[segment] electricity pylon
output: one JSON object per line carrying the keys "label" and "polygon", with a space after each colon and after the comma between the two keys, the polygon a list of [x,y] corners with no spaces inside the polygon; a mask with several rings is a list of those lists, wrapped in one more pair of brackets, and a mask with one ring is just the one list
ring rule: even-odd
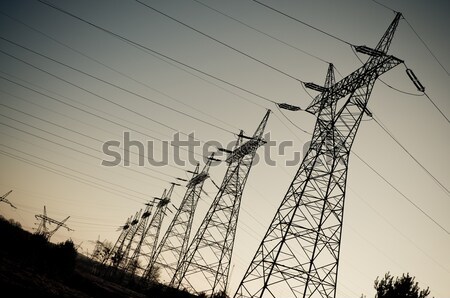
{"label": "electricity pylon", "polygon": [[91,240],[88,242],[96,244],[95,245],[94,248],[90,256],[90,259],[96,262],[101,262],[103,259],[103,257],[108,251],[107,247],[105,246],[104,242],[100,241],[100,236],[98,236],[98,238],[95,242]]}
{"label": "electricity pylon", "polygon": [[209,169],[212,161],[214,160],[214,153],[208,160],[202,171],[199,174],[199,164],[192,173],[192,178],[188,181],[186,192],[166,232],[162,238],[160,243],[157,247],[149,265],[151,271],[155,265],[156,266],[164,270],[169,277],[169,281],[173,277],[176,269],[181,257],[186,253],[187,249],[194,215],[203,187],[204,182],[209,176]]}
{"label": "electricity pylon", "polygon": [[122,274],[124,271],[129,261],[131,249],[132,249],[133,240],[137,234],[142,218],[141,216],[142,212],[142,208],[135,216],[133,220],[130,222],[130,226],[129,230],[124,239],[122,247],[118,250],[117,259],[116,267],[122,269]]}
{"label": "electricity pylon", "polygon": [[[63,221],[58,221],[47,216],[46,208],[44,205],[44,210],[43,214],[37,215],[35,215],[35,218],[40,221],[36,234],[41,235],[46,239],[49,241],[50,239],[55,233],[59,228],[63,227],[67,229],[69,231],[74,231],[68,227],[65,223],[70,217],[70,216],[66,217]],[[49,225],[55,225],[56,227],[52,229],[49,228]]]}
{"label": "electricity pylon", "polygon": [[[153,206],[155,205],[156,197],[152,201],[147,203],[136,230],[135,236],[133,238],[130,242],[132,246],[132,252],[131,256],[128,260],[126,266],[125,271],[129,272],[132,277],[135,273],[138,266],[138,260],[143,242],[144,242],[145,235],[148,227],[149,227],[149,222],[151,218]],[[163,195],[163,197],[165,196],[165,189]]]}
{"label": "electricity pylon", "polygon": [[306,155],[270,225],[234,296],[239,297],[335,297],[337,280],[347,174],[350,151],[358,129],[364,114],[370,115],[367,105],[374,84],[379,76],[401,63],[400,59],[387,54],[390,44],[402,14],[398,13],[374,50],[366,46],[355,47],[357,51],[371,56],[364,65],[340,81],[335,83],[332,65],[329,69],[324,87],[310,83],[305,86],[321,92],[305,110],[317,116],[317,120],[311,143]]}
{"label": "electricity pylon", "polygon": [[2,202],[8,204],[13,208],[17,209],[17,207],[12,204],[8,199],[5,198],[12,193],[12,190],[11,190],[5,194],[1,197],[0,198],[0,203]]}
{"label": "electricity pylon", "polygon": [[262,138],[270,113],[270,109],[265,115],[252,137],[244,136],[242,130],[239,135],[233,151],[221,149],[229,154],[226,160],[228,167],[221,186],[206,215],[195,235],[186,254],[182,258],[170,284],[178,288],[183,287],[196,292],[204,292],[213,296],[226,291],[227,286],[239,212],[243,192],[257,149],[266,142]]}
{"label": "electricity pylon", "polygon": [[[141,257],[144,259],[145,268],[142,276],[142,280],[145,281],[152,279],[152,275],[155,268],[152,268],[151,264],[151,260],[154,254],[156,249],[163,220],[166,214],[167,208],[170,202],[172,193],[175,185],[180,185],[173,182],[168,192],[163,194],[163,195],[156,206],[155,212],[143,236],[143,241],[139,255]],[[139,257],[136,260],[137,264],[139,261]]]}
{"label": "electricity pylon", "polygon": [[118,248],[122,242],[123,243],[128,232],[130,227],[130,223],[133,217],[129,217],[123,226],[119,227],[117,231],[121,231],[118,238],[113,246],[113,247],[106,251],[106,252],[98,265],[94,267],[94,273],[98,274],[102,273],[102,271],[105,275],[107,271],[105,265],[111,265],[111,260],[113,256],[117,250],[117,246]]}
{"label": "electricity pylon", "polygon": [[[121,232],[118,238],[113,247],[109,252],[104,258],[102,262],[103,275],[107,276],[113,275],[116,271],[118,267],[123,261],[123,255],[125,244],[129,238],[129,234],[133,233],[134,228],[138,222],[139,218],[139,212],[135,213],[134,217],[129,217],[124,225],[119,228]],[[103,267],[106,265],[108,267]]]}

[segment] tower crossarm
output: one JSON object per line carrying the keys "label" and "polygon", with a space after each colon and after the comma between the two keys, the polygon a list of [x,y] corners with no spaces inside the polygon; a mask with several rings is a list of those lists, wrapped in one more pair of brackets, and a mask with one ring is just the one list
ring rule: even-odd
{"label": "tower crossarm", "polygon": [[192,178],[188,183],[187,186],[187,188],[190,188],[208,179],[209,175],[209,174],[205,172],[202,172]]}
{"label": "tower crossarm", "polygon": [[307,107],[306,111],[316,115],[320,110],[323,99],[328,96],[329,100],[336,101],[352,93],[360,86],[365,83],[365,79],[374,75],[376,78],[404,61],[402,60],[390,55],[384,55],[379,57],[373,57],[365,64],[355,71],[336,83],[328,89],[314,98],[313,102]]}
{"label": "tower crossarm", "polygon": [[245,156],[251,154],[253,154],[259,147],[265,143],[265,141],[261,139],[250,139],[242,145],[236,149],[232,151],[232,153],[227,157],[226,162],[228,163],[232,163],[241,159]]}

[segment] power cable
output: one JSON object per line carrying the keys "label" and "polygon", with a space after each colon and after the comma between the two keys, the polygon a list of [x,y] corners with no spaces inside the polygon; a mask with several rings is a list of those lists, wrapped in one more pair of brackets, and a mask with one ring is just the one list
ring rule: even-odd
{"label": "power cable", "polygon": [[[46,141],[65,148],[90,157],[96,159],[99,157],[93,155],[74,148],[73,147],[64,145],[46,138],[26,131],[10,125],[0,122],[0,124],[16,130],[21,132],[27,134],[31,135],[35,137]],[[80,143],[58,135],[36,127],[4,115],[0,113],[0,115],[4,117],[35,129],[57,137],[76,144],[83,147],[96,151],[96,150],[86,145]],[[143,173],[132,168],[124,167],[124,168],[137,173],[165,182],[167,182],[167,180],[151,175]],[[144,196],[146,194],[140,193]],[[100,180],[100,178],[95,178]],[[2,145],[5,146],[7,145]]]}
{"label": "power cable", "polygon": [[386,127],[381,121],[380,119],[379,119],[374,115],[373,119],[391,138],[393,140],[403,149],[403,151],[407,153],[415,162],[418,165],[439,185],[446,193],[448,196],[450,193],[450,191],[428,170],[409,152],[410,151],[406,149],[406,147],[401,144],[398,140]]}
{"label": "power cable", "polygon": [[439,60],[436,56],[431,50],[425,42],[420,36],[417,32],[412,26],[406,18],[404,18],[405,21],[409,26],[415,34],[425,47],[428,51],[441,67],[447,74],[448,75],[450,75],[449,71],[447,71],[447,70]]}
{"label": "power cable", "polygon": [[282,115],[283,115],[285,119],[286,119],[294,126],[306,134],[311,135],[312,135],[311,133],[303,129],[297,125],[287,117],[279,107],[277,104],[277,108],[281,114]]}
{"label": "power cable", "polygon": [[440,224],[427,213],[416,204],[407,196],[397,188],[376,170],[370,165],[365,161],[357,154],[353,151],[354,155],[368,167],[392,188],[405,199],[411,204],[421,213],[424,215],[437,226],[441,229],[448,235],[450,235],[450,232],[444,227]]}
{"label": "power cable", "polygon": [[[400,93],[407,94],[405,95],[418,96],[423,96],[424,94],[425,93],[419,94],[413,93],[401,90],[397,88],[392,86],[384,81],[380,78],[377,79],[382,82],[385,85],[391,89],[392,89]],[[357,54],[355,50],[355,47],[352,46],[351,48],[354,54],[361,63],[364,64],[364,63]]]}
{"label": "power cable", "polygon": [[327,61],[311,53],[301,49],[286,42],[276,37],[266,33],[235,18],[227,14],[208,5],[198,0],[191,0],[193,1],[228,18],[237,22],[246,27],[266,36],[283,44],[304,54],[305,54],[322,62],[329,64],[330,62]]}
{"label": "power cable", "polygon": [[293,17],[283,12],[257,0],[250,0],[268,9],[278,13],[290,19],[300,23],[308,27],[328,36],[332,38],[348,45],[352,46],[353,44],[350,43],[338,37],[318,28],[305,22],[300,20],[300,19]]}
{"label": "power cable", "polygon": [[[403,18],[408,25],[416,36],[421,42],[427,50],[429,53],[435,60],[446,73],[448,75],[450,75],[450,74],[444,66],[433,52],[424,40],[413,27],[409,22],[403,14]],[[377,4],[387,9],[392,11],[392,12],[396,13],[397,11],[384,4],[381,3],[375,0],[370,0]]]}
{"label": "power cable", "polygon": [[[194,116],[188,114],[184,112],[168,106],[132,91],[131,91],[116,84],[109,82],[91,74],[85,72],[69,65],[38,52],[0,36],[0,40],[1,39],[10,43],[33,53],[37,55],[64,66],[75,71],[83,74],[99,81],[106,84],[128,93],[145,100],[157,105],[165,108],[177,113],[211,126],[218,129],[229,133],[234,134],[235,133],[222,127]],[[106,100],[109,102],[114,104],[143,117],[150,120],[147,116],[129,109],[110,100]],[[151,121],[159,124],[174,131],[179,131],[167,125],[153,119]],[[17,59],[22,62],[25,61],[12,55],[10,57]],[[26,64],[33,67],[35,66],[27,62]],[[58,76],[51,75],[60,79],[62,79]],[[5,52],[0,50],[1,52],[5,54]],[[69,81],[63,80],[67,83]],[[51,73],[44,71],[48,74]],[[82,89],[85,91],[87,89]],[[42,69],[38,69],[42,71]],[[186,135],[188,134],[182,133]]]}
{"label": "power cable", "polygon": [[146,87],[153,91],[154,91],[166,97],[171,99],[176,102],[192,109],[200,113],[205,116],[210,117],[217,121],[222,123],[233,127],[239,130],[239,128],[229,123],[227,123],[218,118],[204,112],[197,108],[182,101],[159,90],[124,73],[80,51],[70,46],[35,28],[25,23],[20,20],[0,11],[0,13],[26,27],[29,29],[42,35],[60,45],[90,60],[95,62],[116,73],[133,81],[134,82]]}
{"label": "power cable", "polygon": [[[41,121],[63,129],[82,136],[100,143],[104,143],[104,141],[66,127],[53,122],[49,121],[28,113],[0,103],[0,105],[33,118],[37,119]],[[170,178],[175,178],[175,176],[171,175],[165,173],[149,167],[143,167],[146,169],[160,174],[166,176]],[[55,134],[57,136],[64,139],[75,143],[81,146],[83,146],[92,150],[97,151],[91,147],[85,145],[74,141],[69,139],[64,138]],[[149,157],[144,154],[137,153],[130,151],[132,153],[140,157],[147,158]],[[2,114],[1,115],[6,117],[10,119],[21,123],[25,125],[30,125],[12,118],[6,116]],[[166,180],[153,176],[149,176],[149,177],[160,180],[166,182]],[[129,163],[140,166],[139,164],[132,162]],[[148,175],[143,173],[138,171],[140,173],[144,175]],[[118,148],[124,150],[124,148],[120,147]],[[44,130],[43,131],[50,133]],[[35,128],[37,127],[32,127]]]}
{"label": "power cable", "polygon": [[442,111],[435,103],[431,98],[425,91],[424,93],[427,98],[432,104],[439,112],[445,119],[448,122],[446,123],[450,123],[450,120],[449,119]]}
{"label": "power cable", "polygon": [[251,91],[213,75],[194,67],[161,53],[146,46],[140,44],[120,35],[84,19],[69,12],[51,4],[41,0],[36,0],[39,2],[63,13],[85,23],[119,39],[141,50],[144,50],[152,53],[171,61],[209,77],[240,90],[247,93],[266,101],[272,103],[276,103],[275,101]]}
{"label": "power cable", "polygon": [[[162,139],[156,137],[136,130],[124,125],[117,122],[93,113],[84,109],[75,106],[65,102],[52,96],[48,95],[19,83],[13,81],[7,78],[0,75],[0,78],[22,87],[26,89],[30,90],[43,96],[51,99],[73,108],[79,110],[95,117],[97,117],[103,120],[125,128],[131,131],[135,131],[143,135],[159,141],[164,142]],[[190,152],[201,157],[206,158],[208,158],[207,157],[186,148],[179,146],[171,145],[185,151]]]}
{"label": "power cable", "polygon": [[149,5],[139,0],[135,0],[135,1],[148,8],[174,21],[200,34],[226,47],[246,57],[267,67],[292,79],[299,82],[303,83],[303,81],[273,66],[242,51],[221,41],[216,38],[201,31],[175,18]]}
{"label": "power cable", "polygon": [[121,192],[117,190],[112,191],[113,189],[109,187],[103,186],[97,183],[95,183],[90,180],[85,179],[71,174],[60,171],[28,159],[19,156],[9,152],[0,149],[0,154],[4,155],[9,157],[23,162],[28,164],[48,171],[63,177],[71,179],[76,181],[99,189],[110,193],[125,199],[140,203],[143,202],[132,198],[129,194],[123,193],[125,194],[118,194],[115,192]]}

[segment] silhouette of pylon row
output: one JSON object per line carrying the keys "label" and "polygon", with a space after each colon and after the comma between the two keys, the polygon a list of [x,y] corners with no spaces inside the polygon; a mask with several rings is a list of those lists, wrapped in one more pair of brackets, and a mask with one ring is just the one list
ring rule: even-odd
{"label": "silhouette of pylon row", "polygon": [[[209,169],[213,161],[220,161],[211,154],[201,172],[198,164],[194,170],[189,172],[193,175],[190,180],[180,179],[186,182],[186,192],[178,207],[173,206],[176,211],[160,242],[158,242],[162,224],[167,213],[174,186],[179,184],[173,183],[168,191],[164,190],[163,195],[159,198],[154,198],[145,208],[126,220],[125,224],[121,227],[119,236],[112,248],[105,254],[96,272],[109,276],[122,277],[126,274],[136,277],[140,277],[141,281],[151,281],[155,272],[163,273],[172,286],[188,288],[194,292],[204,291],[212,294],[226,291],[242,195],[257,149],[266,142],[262,138],[270,113],[268,110],[252,137],[245,136],[241,130],[233,150],[218,148],[228,154],[226,161],[228,167],[225,176],[216,196],[192,241],[189,243],[193,220],[197,205],[203,191],[204,182],[209,178]],[[209,267],[204,286],[201,283],[193,286],[192,281],[193,275],[198,274],[198,268]],[[99,251],[105,251],[103,244],[97,243]],[[210,257],[204,258],[205,254],[211,252]]]}
{"label": "silhouette of pylon row", "polygon": [[[255,297],[280,297],[327,298],[336,296],[336,291],[349,159],[353,143],[364,115],[373,116],[367,106],[374,84],[381,75],[404,61],[387,54],[402,14],[398,13],[375,48],[364,46],[354,46],[355,51],[369,56],[368,60],[359,68],[336,83],[334,72],[334,66],[330,63],[323,86],[312,83],[305,83],[305,87],[320,92],[305,110],[317,118],[310,146],[235,293],[234,298]],[[158,240],[162,222],[166,213],[174,185],[159,200],[148,205],[135,229],[130,218],[124,227],[114,247],[110,253],[110,257],[122,252],[128,256],[122,270],[142,276],[142,280],[150,280],[155,271],[162,270],[171,287],[186,289],[194,293],[204,293],[212,297],[224,297],[228,289],[228,280],[242,197],[245,186],[257,149],[264,144],[263,134],[270,114],[268,110],[252,137],[245,136],[241,130],[233,150],[218,148],[228,154],[225,161],[228,166],[221,185],[201,224],[189,244],[194,214],[213,158],[212,155],[200,173],[198,164],[193,173],[184,196],[159,244]],[[299,107],[288,104],[278,104],[279,108],[294,111],[304,111]],[[155,214],[150,218],[152,205],[156,205]]]}
{"label": "silhouette of pylon row", "polygon": [[149,265],[150,273],[156,267],[161,268],[169,281],[174,276],[176,269],[182,256],[186,254],[195,211],[203,189],[203,185],[205,181],[209,176],[209,169],[212,161],[219,161],[212,154],[201,172],[199,172],[199,165],[196,166],[191,178],[186,185],[187,189],[185,194],[173,218],[153,255]]}

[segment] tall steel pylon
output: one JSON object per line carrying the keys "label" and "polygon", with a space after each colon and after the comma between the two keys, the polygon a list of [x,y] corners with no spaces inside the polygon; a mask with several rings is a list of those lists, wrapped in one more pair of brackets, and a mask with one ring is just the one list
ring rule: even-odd
{"label": "tall steel pylon", "polygon": [[192,173],[192,177],[187,184],[187,190],[175,214],[153,256],[150,263],[151,271],[154,265],[164,270],[170,280],[174,275],[175,271],[182,256],[184,256],[187,250],[193,220],[196,208],[203,189],[203,185],[205,181],[209,176],[209,169],[212,161],[214,160],[214,153],[208,160],[202,171],[200,173],[198,164]]}
{"label": "tall steel pylon", "polygon": [[[36,234],[42,235],[43,237],[49,241],[51,237],[55,234],[57,230],[62,227],[66,228],[69,231],[74,231],[68,227],[65,223],[70,217],[70,216],[67,217],[61,221],[58,221],[47,216],[46,208],[44,205],[44,210],[43,214],[37,215],[35,215],[35,218],[40,221],[39,225],[37,229]],[[52,229],[49,228],[49,225],[54,225],[56,226]]]}
{"label": "tall steel pylon", "polygon": [[336,297],[336,290],[347,174],[350,151],[359,126],[364,114],[370,114],[366,106],[377,77],[403,62],[397,58],[387,54],[390,44],[402,14],[398,13],[374,50],[365,46],[356,47],[357,51],[371,56],[364,65],[340,81],[335,84],[332,66],[330,66],[324,87],[310,83],[306,86],[321,92],[305,110],[317,116],[317,120],[311,143],[306,155],[270,225],[234,296],[235,297]]}
{"label": "tall steel pylon", "polygon": [[[143,280],[151,280],[154,268],[151,265],[151,260],[154,255],[158,242],[162,223],[166,213],[168,205],[170,202],[172,193],[175,185],[180,185],[172,182],[170,189],[165,193],[163,195],[160,200],[156,206],[156,210],[149,224],[145,234],[143,236],[143,241],[139,255],[141,257],[145,260],[144,271],[142,275]],[[139,258],[136,259],[138,263],[139,262]]]}
{"label": "tall steel pylon", "polygon": [[213,296],[227,290],[228,279],[242,195],[257,149],[266,142],[262,138],[271,110],[268,110],[252,137],[247,137],[240,133],[236,144],[232,151],[221,149],[229,153],[226,160],[228,167],[225,176],[217,194],[191,243],[187,252],[180,262],[170,284],[178,288],[183,287],[195,292],[204,292]]}
{"label": "tall steel pylon", "polygon": [[11,190],[5,194],[4,195],[0,197],[0,203],[2,202],[10,205],[12,208],[17,209],[17,207],[12,204],[8,199],[5,198],[12,193],[12,190]]}

